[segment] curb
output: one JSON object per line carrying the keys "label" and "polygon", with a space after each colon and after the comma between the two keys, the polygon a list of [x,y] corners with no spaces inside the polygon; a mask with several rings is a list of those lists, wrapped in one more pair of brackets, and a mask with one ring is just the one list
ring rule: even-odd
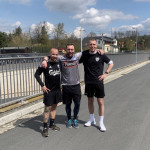
{"label": "curb", "polygon": [[38,109],[42,108],[44,106],[43,103],[44,102],[39,102],[31,106],[26,106],[28,107],[18,110],[16,110],[16,111],[4,116],[0,118],[0,126],[1,126],[8,123],[21,117]]}

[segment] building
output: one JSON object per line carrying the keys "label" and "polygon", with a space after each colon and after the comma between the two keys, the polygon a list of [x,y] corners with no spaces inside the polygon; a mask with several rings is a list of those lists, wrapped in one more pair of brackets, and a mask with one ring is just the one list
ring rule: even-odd
{"label": "building", "polygon": [[66,48],[58,48],[59,53],[66,53]]}
{"label": "building", "polygon": [[[92,39],[96,39],[98,48],[102,48],[103,49],[105,53],[118,53],[119,51],[119,46],[116,44],[118,44],[116,39],[110,38],[112,37],[101,36],[98,36],[94,37],[93,36]],[[88,46],[88,42],[91,38],[91,37],[87,37],[83,39],[83,44],[84,46]]]}
{"label": "building", "polygon": [[4,48],[0,48],[0,54],[14,53],[29,53],[30,51],[31,50],[27,47],[2,47]]}

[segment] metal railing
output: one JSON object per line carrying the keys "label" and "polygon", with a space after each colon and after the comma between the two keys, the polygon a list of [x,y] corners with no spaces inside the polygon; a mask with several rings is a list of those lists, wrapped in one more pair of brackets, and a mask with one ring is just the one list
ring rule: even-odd
{"label": "metal railing", "polygon": [[35,79],[34,76],[35,71],[42,61],[43,57],[31,57],[25,58],[27,57],[24,57],[20,58],[6,58],[0,59],[0,105],[1,107],[15,102],[22,101],[27,98],[38,94],[41,93],[41,89],[39,85]]}
{"label": "metal railing", "polygon": [[[42,94],[41,88],[38,83],[35,79],[34,74],[36,70],[41,63],[43,59],[43,55],[42,57],[37,56],[39,57],[31,57],[11,58],[0,58],[0,107],[6,106],[6,105],[25,100],[26,99],[37,95]],[[114,62],[114,66],[113,70],[127,66],[131,64],[135,64],[135,55],[133,54],[108,54],[108,57],[112,59]],[[149,54],[144,53],[142,54],[138,54],[138,62],[142,61],[149,60]],[[81,64],[79,65],[80,79],[82,81],[84,81],[84,72],[83,65]]]}

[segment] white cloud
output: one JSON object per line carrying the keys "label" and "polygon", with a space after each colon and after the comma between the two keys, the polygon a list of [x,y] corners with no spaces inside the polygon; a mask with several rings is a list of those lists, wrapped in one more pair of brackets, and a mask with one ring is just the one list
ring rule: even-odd
{"label": "white cloud", "polygon": [[76,29],[74,31],[74,35],[78,38],[82,37],[81,36],[81,31],[83,36],[84,31],[84,28],[80,27],[76,27]]}
{"label": "white cloud", "polygon": [[150,29],[150,18],[148,18],[144,21],[142,21],[143,26]]}
{"label": "white cloud", "polygon": [[0,31],[2,32],[11,33],[13,30],[19,26],[21,26],[21,22],[19,21],[14,22],[16,23],[11,24],[8,22],[4,20],[0,20]]}
{"label": "white cloud", "polygon": [[46,24],[47,30],[47,31],[49,34],[52,33],[55,27],[54,25],[48,22],[44,23]]}
{"label": "white cloud", "polygon": [[[52,33],[55,26],[49,22],[45,22],[46,27],[48,34]],[[35,29],[40,25],[32,24],[30,28],[31,28],[31,31],[35,31],[33,30]],[[40,24],[42,26],[45,24]]]}
{"label": "white cloud", "polygon": [[54,10],[62,12],[76,12],[83,11],[89,7],[87,6],[90,6],[95,5],[97,0],[85,0],[87,1],[83,0],[59,0],[59,2],[56,0],[46,0],[45,3],[45,4],[48,8],[49,10],[53,10],[54,12]]}
{"label": "white cloud", "polygon": [[16,22],[11,26],[16,27],[18,27],[22,24],[20,23],[22,22],[18,21]]}
{"label": "white cloud", "polygon": [[147,34],[148,33],[149,35],[150,31],[150,18],[147,18],[147,19],[138,24],[132,25],[126,25],[114,28],[113,27],[113,31],[123,31],[121,32],[128,31],[135,30],[135,27],[137,29],[140,34]]}
{"label": "white cloud", "polygon": [[128,31],[135,30],[136,27],[139,31],[144,29],[144,26],[142,24],[138,24],[136,25],[125,25],[115,28],[113,28],[113,31],[123,31],[121,32]]}
{"label": "white cloud", "polygon": [[123,12],[114,10],[108,10],[104,9],[102,10],[98,10],[94,8],[91,8],[87,10],[83,13],[78,14],[73,17],[73,19],[78,19],[80,20],[80,24],[82,25],[89,26],[94,26],[100,28],[104,28],[109,25],[112,21],[121,20],[131,20],[136,19],[139,17],[128,14],[124,14]]}
{"label": "white cloud", "polygon": [[30,28],[31,28],[31,32],[32,31],[38,26],[36,24],[32,24]]}

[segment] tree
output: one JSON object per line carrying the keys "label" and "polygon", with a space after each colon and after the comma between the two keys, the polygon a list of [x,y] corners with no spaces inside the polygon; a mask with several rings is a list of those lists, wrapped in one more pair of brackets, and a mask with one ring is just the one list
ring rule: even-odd
{"label": "tree", "polygon": [[13,36],[12,35],[11,40],[8,45],[9,46],[30,46],[31,45],[31,41],[30,36],[28,33],[21,33],[23,34],[19,36],[15,35],[17,36]]}
{"label": "tree", "polygon": [[0,47],[4,47],[8,45],[8,35],[6,33],[2,32],[0,32]]}
{"label": "tree", "polygon": [[22,30],[20,26],[16,28],[13,32],[14,36],[21,36],[22,32]]}
{"label": "tree", "polygon": [[48,45],[49,43],[49,39],[48,32],[47,32],[45,24],[44,24],[41,29],[40,42],[42,45]]}
{"label": "tree", "polygon": [[60,47],[60,40],[64,38],[65,35],[64,30],[64,24],[63,23],[59,23],[55,26],[54,33],[55,44],[56,42],[55,46],[57,47]]}
{"label": "tree", "polygon": [[47,28],[45,21],[44,23],[41,23],[37,26],[35,28],[32,33],[32,37],[34,44],[38,44],[36,43],[44,45],[49,45],[50,41],[49,43],[50,40],[49,39]]}
{"label": "tree", "polygon": [[96,33],[92,32],[91,32],[86,36],[89,37],[97,37]]}

